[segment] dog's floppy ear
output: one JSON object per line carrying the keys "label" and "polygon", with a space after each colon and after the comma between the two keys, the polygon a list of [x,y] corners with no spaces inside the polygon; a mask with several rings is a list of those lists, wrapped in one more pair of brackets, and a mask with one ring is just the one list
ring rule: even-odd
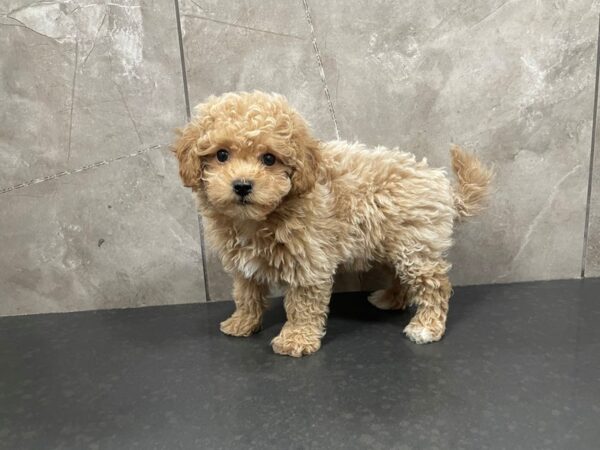
{"label": "dog's floppy ear", "polygon": [[296,149],[296,167],[291,177],[292,185],[291,193],[300,194],[310,191],[314,186],[317,180],[321,159],[319,142],[311,136],[308,126],[301,117],[296,117],[294,121],[295,128],[291,138]]}
{"label": "dog's floppy ear", "polygon": [[178,159],[179,163],[179,173],[184,185],[193,189],[199,188],[201,183],[202,171],[201,160],[195,151],[197,143],[201,135],[201,131],[196,123],[191,122],[182,129],[176,130],[178,136],[176,141],[172,146],[172,150]]}

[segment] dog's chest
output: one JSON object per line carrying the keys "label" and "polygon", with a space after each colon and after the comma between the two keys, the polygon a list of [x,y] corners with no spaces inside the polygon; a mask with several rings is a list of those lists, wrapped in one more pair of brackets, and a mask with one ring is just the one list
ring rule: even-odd
{"label": "dog's chest", "polygon": [[278,241],[271,235],[262,235],[252,236],[236,235],[229,256],[230,261],[237,271],[241,272],[245,277],[268,283],[293,283],[298,279],[300,266],[296,249],[292,249],[287,243]]}

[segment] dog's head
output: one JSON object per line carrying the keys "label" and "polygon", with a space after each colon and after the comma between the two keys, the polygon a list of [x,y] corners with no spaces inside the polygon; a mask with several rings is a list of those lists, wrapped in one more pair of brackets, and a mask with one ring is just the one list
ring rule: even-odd
{"label": "dog's head", "polygon": [[179,161],[179,172],[185,186],[201,191],[209,206],[228,216],[248,220],[263,220],[287,198],[303,194],[312,189],[316,181],[319,159],[318,142],[312,138],[307,124],[297,112],[290,107],[283,96],[254,92],[250,93],[231,93],[209,99],[195,108],[195,117],[181,130],[173,149]]}

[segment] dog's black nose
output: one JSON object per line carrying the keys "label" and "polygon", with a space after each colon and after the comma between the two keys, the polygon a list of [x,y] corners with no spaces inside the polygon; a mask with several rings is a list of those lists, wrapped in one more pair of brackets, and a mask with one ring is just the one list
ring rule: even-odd
{"label": "dog's black nose", "polygon": [[249,181],[241,180],[235,180],[232,185],[233,185],[233,189],[235,193],[241,197],[244,197],[251,193],[253,185],[253,183]]}

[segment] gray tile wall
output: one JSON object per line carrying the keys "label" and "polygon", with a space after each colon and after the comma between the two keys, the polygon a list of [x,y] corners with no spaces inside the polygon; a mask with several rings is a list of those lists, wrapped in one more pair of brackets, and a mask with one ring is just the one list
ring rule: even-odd
{"label": "gray tile wall", "polygon": [[[306,116],[321,139],[339,138],[400,147],[426,157],[435,165],[447,165],[449,143],[459,143],[495,165],[497,173],[496,191],[488,211],[457,229],[457,244],[451,255],[455,284],[468,284],[579,277],[584,267],[588,276],[600,276],[600,171],[590,169],[600,2],[589,0],[542,2],[525,1],[447,2],[422,1],[208,0],[153,1],[147,0],[37,2],[8,0],[0,7],[0,246],[0,315],[201,301],[212,300],[230,299],[230,281],[210,251],[202,257],[199,228],[191,197],[179,184],[176,165],[168,150],[174,128],[186,122],[186,102],[193,106],[212,93],[258,89],[283,93]],[[337,290],[369,289],[385,282],[380,272],[365,275],[341,274]],[[592,191],[588,203],[588,175],[592,173]],[[587,210],[590,216],[586,243],[584,236]],[[181,43],[178,36],[177,5],[181,24]]]}
{"label": "gray tile wall", "polygon": [[600,277],[600,159],[598,145],[600,142],[600,128],[597,121],[599,116],[598,105],[596,105],[596,113],[595,136],[594,144],[595,149],[591,155],[590,188],[589,195],[588,224],[586,238],[586,251],[584,261],[584,276],[589,277]]}
{"label": "gray tile wall", "polygon": [[[191,196],[180,187],[176,165],[168,149],[172,130],[186,120],[174,3],[139,0],[119,1],[30,2],[14,0],[2,3],[0,18],[0,180],[0,315],[21,314],[204,301],[205,295],[198,225]],[[58,174],[58,178],[21,187],[21,184]]]}
{"label": "gray tile wall", "polygon": [[448,143],[453,141],[477,152],[484,160],[494,162],[497,173],[496,191],[490,209],[482,216],[460,227],[451,259],[454,263],[453,278],[456,284],[465,284],[579,277],[581,267],[594,92],[598,11],[593,2],[464,2],[459,0],[440,3],[418,1],[400,2],[373,1],[349,3],[337,0],[314,3],[313,11],[317,40],[321,43],[326,76],[330,82],[340,132],[344,138],[401,147],[426,157],[435,165],[448,165]]}

